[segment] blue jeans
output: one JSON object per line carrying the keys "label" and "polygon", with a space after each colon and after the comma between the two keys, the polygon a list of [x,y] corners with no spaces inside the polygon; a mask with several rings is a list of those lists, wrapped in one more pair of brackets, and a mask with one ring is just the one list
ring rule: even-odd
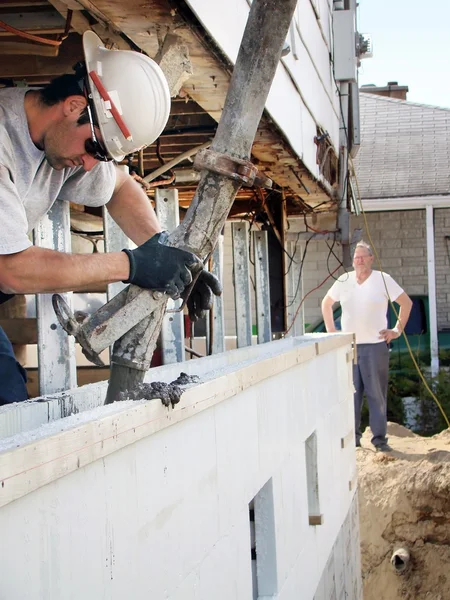
{"label": "blue jeans", "polygon": [[355,390],[354,398],[356,443],[361,439],[361,411],[365,392],[369,409],[369,423],[373,436],[371,442],[375,446],[387,443],[387,398],[389,363],[389,348],[385,342],[371,344],[357,344],[357,363],[353,367],[353,379]]}
{"label": "blue jeans", "polygon": [[11,343],[3,330],[0,326],[0,405],[11,403],[24,401],[28,399],[27,389],[25,384],[27,379],[25,370],[16,360]]}

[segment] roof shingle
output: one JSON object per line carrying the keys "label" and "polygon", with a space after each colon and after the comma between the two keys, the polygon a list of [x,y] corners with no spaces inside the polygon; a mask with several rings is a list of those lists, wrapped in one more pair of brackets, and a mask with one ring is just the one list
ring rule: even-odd
{"label": "roof shingle", "polygon": [[450,109],[424,105],[370,94],[360,93],[361,144],[360,150],[354,161],[360,192],[362,198],[390,198],[450,194]]}

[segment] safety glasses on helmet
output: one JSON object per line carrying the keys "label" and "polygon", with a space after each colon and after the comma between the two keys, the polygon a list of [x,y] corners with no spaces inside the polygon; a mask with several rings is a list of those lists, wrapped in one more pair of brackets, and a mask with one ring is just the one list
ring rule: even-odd
{"label": "safety glasses on helmet", "polygon": [[95,159],[104,162],[112,161],[113,159],[108,153],[106,149],[97,138],[95,131],[95,127],[93,117],[93,106],[91,105],[92,101],[87,83],[85,79],[84,86],[84,90],[87,103],[86,108],[89,120],[91,132],[91,138],[88,138],[85,142],[85,152]]}

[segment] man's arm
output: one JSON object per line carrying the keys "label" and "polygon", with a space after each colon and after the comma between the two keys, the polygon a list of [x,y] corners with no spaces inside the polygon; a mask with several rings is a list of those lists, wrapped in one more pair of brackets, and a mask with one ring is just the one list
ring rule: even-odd
{"label": "man's arm", "polygon": [[68,254],[52,250],[36,247],[31,247],[23,251],[13,254],[0,256],[0,291],[7,293],[43,293],[73,291],[87,288],[92,284],[110,283],[127,280],[130,272],[130,264],[127,255],[123,252],[118,252],[106,254]]}
{"label": "man's arm", "polygon": [[[31,247],[21,252],[0,256],[0,291],[7,293],[39,293],[73,291],[87,288],[93,284],[105,284],[127,280],[130,274],[130,265],[128,256],[124,252],[85,254],[71,254],[35,247]],[[117,169],[116,183],[112,198],[107,206],[113,218],[129,237],[138,245],[142,244],[156,233],[161,231],[156,215],[147,196],[136,182],[121,170]]]}
{"label": "man's arm", "polygon": [[111,199],[106,206],[110,214],[114,220],[124,232],[135,244],[139,245],[145,242],[156,233],[160,232],[161,228],[159,224],[154,210],[149,199],[141,187],[131,176],[116,168],[116,183],[113,195]]}
{"label": "man's arm", "polygon": [[409,296],[404,292],[394,301],[399,304],[399,311],[397,323],[393,329],[385,329],[380,331],[380,339],[384,339],[389,344],[392,340],[400,337],[408,321],[413,303]]}
{"label": "man's arm", "polygon": [[337,332],[334,322],[333,314],[333,310],[332,308],[336,301],[328,295],[326,295],[323,300],[321,306],[322,313],[326,329],[328,333]]}

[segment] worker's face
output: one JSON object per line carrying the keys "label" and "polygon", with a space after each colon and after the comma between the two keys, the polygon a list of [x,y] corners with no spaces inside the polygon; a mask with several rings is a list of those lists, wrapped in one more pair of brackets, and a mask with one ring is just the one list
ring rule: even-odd
{"label": "worker's face", "polygon": [[370,254],[366,248],[360,247],[356,247],[353,260],[353,267],[358,271],[362,271],[371,270],[374,257]]}
{"label": "worker's face", "polygon": [[[79,125],[77,121],[86,106],[86,102],[84,98],[80,96],[72,96],[65,100],[62,107],[62,118],[53,124],[53,125],[47,132],[44,142],[44,149],[47,160],[52,167],[57,170],[61,170],[65,168],[83,167],[85,171],[90,171],[99,161],[96,159],[87,151],[92,135],[90,124]],[[101,141],[101,136],[100,131],[96,128],[95,132],[98,139]]]}

